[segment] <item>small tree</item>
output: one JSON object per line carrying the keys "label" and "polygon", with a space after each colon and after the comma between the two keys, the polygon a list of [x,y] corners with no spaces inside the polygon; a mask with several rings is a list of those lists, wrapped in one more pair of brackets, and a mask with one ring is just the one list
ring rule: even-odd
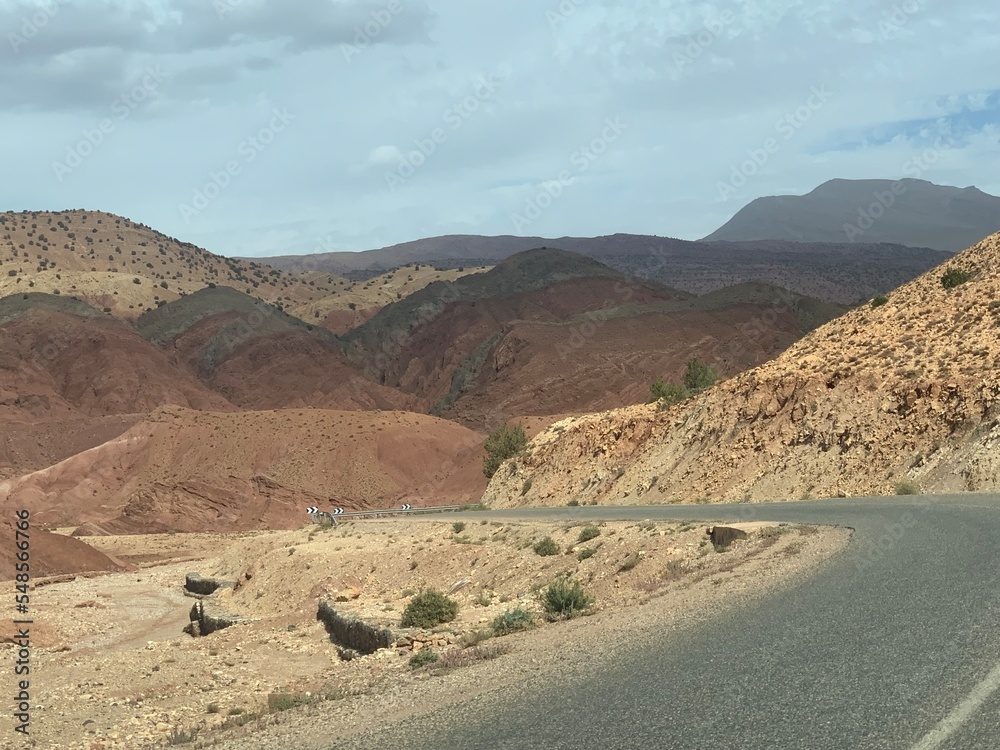
{"label": "small tree", "polygon": [[519,425],[501,425],[488,436],[484,446],[486,453],[483,462],[483,472],[488,479],[492,477],[504,461],[521,453],[527,445],[527,439],[523,427]]}
{"label": "small tree", "polygon": [[687,361],[686,370],[683,381],[684,387],[693,393],[697,393],[711,387],[719,378],[719,373],[710,365],[696,358],[692,358]]}

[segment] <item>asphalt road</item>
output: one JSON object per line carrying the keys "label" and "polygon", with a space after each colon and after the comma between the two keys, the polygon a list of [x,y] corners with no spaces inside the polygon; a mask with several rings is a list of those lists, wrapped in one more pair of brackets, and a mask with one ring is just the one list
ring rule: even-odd
{"label": "asphalt road", "polygon": [[624,656],[601,674],[565,681],[556,679],[539,693],[514,691],[500,700],[476,701],[356,738],[351,747],[468,749],[657,748],[672,749],[807,750],[884,749],[901,750],[968,750],[1000,747],[1000,496],[969,494],[953,496],[849,499],[754,505],[533,509],[473,514],[472,518],[589,520],[692,519],[711,521],[767,520],[852,527],[856,531],[848,548],[803,583]]}

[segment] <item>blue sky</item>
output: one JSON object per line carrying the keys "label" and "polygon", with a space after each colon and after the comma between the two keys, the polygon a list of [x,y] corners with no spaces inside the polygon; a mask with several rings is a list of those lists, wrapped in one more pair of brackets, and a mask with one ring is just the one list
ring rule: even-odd
{"label": "blue sky", "polygon": [[[700,2],[656,0],[516,0],[486,4],[450,0],[0,0],[0,125],[4,134],[0,207],[5,210],[83,208],[111,211],[227,256],[366,249],[441,234],[595,235],[628,232],[695,239],[710,233],[746,203],[762,195],[806,193],[827,179],[912,176],[913,158],[937,147],[921,178],[1000,194],[1000,12],[994,0],[735,0]],[[733,178],[756,153],[759,164],[745,180]]]}

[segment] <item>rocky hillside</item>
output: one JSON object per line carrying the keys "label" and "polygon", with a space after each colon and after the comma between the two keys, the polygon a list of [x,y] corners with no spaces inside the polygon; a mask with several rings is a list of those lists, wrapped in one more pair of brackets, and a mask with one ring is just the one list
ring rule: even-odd
{"label": "rocky hillside", "polygon": [[0,297],[28,291],[76,297],[120,317],[133,318],[161,303],[212,285],[226,286],[284,307],[305,304],[351,286],[351,281],[329,274],[304,275],[283,272],[256,262],[225,258],[167,236],[125,218],[101,212],[77,211],[0,213]]}
{"label": "rocky hillside", "polygon": [[[921,488],[935,491],[996,489],[1000,484],[1000,346],[997,335],[1000,313],[1000,235],[994,235],[883,298],[849,312],[804,337],[775,360],[723,382],[692,399],[659,412],[655,406],[639,406],[563,420],[535,437],[527,454],[504,465],[491,482],[484,499],[491,505],[564,504],[570,501],[609,503],[784,500],[812,496],[884,494]],[[531,490],[521,495],[527,479]]]}

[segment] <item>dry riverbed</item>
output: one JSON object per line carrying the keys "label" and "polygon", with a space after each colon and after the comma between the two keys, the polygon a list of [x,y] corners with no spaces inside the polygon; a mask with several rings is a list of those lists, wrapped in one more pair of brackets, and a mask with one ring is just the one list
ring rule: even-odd
{"label": "dry riverbed", "polygon": [[[410,519],[346,522],[335,528],[223,535],[191,534],[88,538],[94,546],[137,566],[137,570],[40,586],[34,593],[32,747],[96,750],[140,749],[170,746],[236,748],[320,748],[380,725],[514,683],[541,679],[555,662],[564,670],[607,653],[642,632],[668,632],[794,581],[846,545],[849,531],[765,525],[721,552],[709,542],[704,525],[647,521],[588,524],[512,524],[474,519],[457,522]],[[431,587],[447,593],[460,604],[456,620],[418,635],[419,644],[441,657],[438,662],[414,670],[412,649],[393,648],[345,661],[316,617],[318,600],[327,599],[338,611],[399,631],[400,617],[413,595]],[[237,582],[211,597],[224,610],[248,621],[197,639],[181,632],[194,601],[183,592],[185,574],[191,571]],[[586,616],[549,623],[540,599],[550,582],[567,577],[579,582],[594,602]],[[532,613],[535,627],[515,634],[488,638],[495,618],[518,608]],[[0,737],[14,737],[10,717],[0,719]],[[548,536],[554,545],[536,546]]]}

